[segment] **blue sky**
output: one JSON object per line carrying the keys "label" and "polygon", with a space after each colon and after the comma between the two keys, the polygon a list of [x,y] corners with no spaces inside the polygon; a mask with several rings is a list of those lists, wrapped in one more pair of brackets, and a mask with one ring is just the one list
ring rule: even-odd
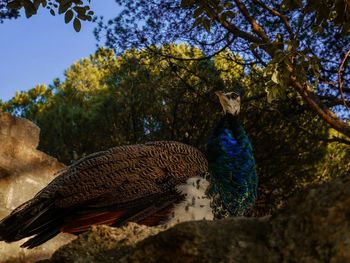
{"label": "blue sky", "polygon": [[[42,9],[38,14],[28,19],[23,15],[18,19],[5,21],[0,26],[0,33],[1,37],[0,46],[0,100],[7,100],[14,96],[16,91],[27,90],[38,84],[50,84],[55,77],[62,78],[64,70],[68,68],[72,63],[92,53],[96,50],[96,41],[93,34],[94,24],[87,22],[83,23],[80,33],[75,32],[71,23],[67,25],[64,22],[64,16],[51,16],[47,10]],[[98,16],[102,15],[107,19],[115,17],[119,10],[118,6],[114,0],[93,0],[91,4],[91,8]]]}

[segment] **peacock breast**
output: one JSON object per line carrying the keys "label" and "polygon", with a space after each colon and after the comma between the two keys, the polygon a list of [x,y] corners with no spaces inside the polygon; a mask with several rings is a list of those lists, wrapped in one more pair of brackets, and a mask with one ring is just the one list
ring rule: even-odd
{"label": "peacock breast", "polygon": [[197,220],[213,220],[214,217],[213,212],[211,205],[211,201],[207,195],[207,191],[210,184],[209,180],[205,177],[196,176],[190,178],[183,184],[178,185],[176,188],[179,193],[184,196],[183,202],[176,204],[169,217],[167,224],[173,224],[181,222]]}

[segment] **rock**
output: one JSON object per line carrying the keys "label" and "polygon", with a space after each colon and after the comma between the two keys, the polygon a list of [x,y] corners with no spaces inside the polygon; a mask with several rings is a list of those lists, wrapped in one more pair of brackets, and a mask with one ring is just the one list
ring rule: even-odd
{"label": "rock", "polygon": [[[292,198],[285,209],[279,211],[270,218],[233,218],[217,221],[197,221],[182,223],[158,234],[153,234],[160,230],[134,224],[125,228],[115,229],[106,226],[94,228],[91,232],[82,235],[76,240],[55,252],[50,262],[96,262],[101,263],[112,262],[222,262],[253,263],[257,262],[278,263],[282,262],[319,263],[328,262],[341,263],[350,262],[350,177],[348,175],[314,188],[302,195]],[[148,230],[153,235],[144,240]],[[138,232],[134,229],[142,229],[140,237]]]}
{"label": "rock", "polygon": [[39,137],[40,129],[33,123],[26,119],[22,118],[14,117],[8,113],[0,113],[0,142],[9,141],[13,141],[19,144],[25,145],[30,148],[36,149],[39,143]]}
{"label": "rock", "polygon": [[[147,227],[131,223],[124,227],[118,229],[105,226],[94,227],[91,231],[81,235],[75,240],[69,244],[64,246],[55,252],[50,262],[80,263],[81,262],[120,262],[231,262],[231,258],[238,262],[261,262],[261,257],[267,257],[268,254],[272,262],[277,262],[274,257],[265,244],[264,238],[268,229],[267,219],[262,219],[231,218],[231,219],[211,222],[207,221],[186,222],[178,225],[165,231],[166,227]],[[153,236],[161,231],[161,234]]]}
{"label": "rock", "polygon": [[312,263],[317,262],[322,262],[341,263],[350,262],[350,174],[349,174],[312,189],[305,194],[292,199],[289,203],[287,208],[282,210],[271,219],[271,233],[269,237],[269,242],[279,253],[284,262]]}
{"label": "rock", "polygon": [[[57,250],[52,257],[52,262],[58,262],[56,263],[65,262],[77,263],[92,262],[112,262],[114,261],[108,261],[114,259],[113,253],[126,253],[138,242],[150,236],[152,236],[166,229],[166,226],[152,227],[148,227],[134,223],[130,223],[125,226],[120,228],[114,228],[106,226],[96,226],[92,227],[91,231],[84,233],[70,243]],[[111,255],[105,252],[107,251],[114,251]]]}
{"label": "rock", "polygon": [[116,253],[112,261],[103,261],[106,262],[191,262],[243,262],[257,263],[264,262],[278,262],[275,252],[270,250],[265,241],[269,229],[267,218],[263,219],[251,218],[232,218],[218,221],[206,221],[188,222],[180,224],[160,234],[145,240],[139,243],[129,252],[124,255]]}
{"label": "rock", "polygon": [[[0,219],[9,214],[14,208],[31,198],[54,178],[54,173],[59,170],[66,167],[54,158],[36,149],[38,145],[40,129],[34,124],[26,119],[14,117],[7,113],[0,113],[0,212]],[[53,251],[63,244],[71,240],[73,237],[66,235],[62,236],[50,241],[46,246],[31,250],[21,249],[19,247],[24,241],[17,242],[9,244],[0,241],[0,262],[28,262],[43,258],[50,257]]]}
{"label": "rock", "polygon": [[65,168],[63,164],[58,162],[55,158],[51,157],[40,151],[36,150],[39,140],[39,128],[34,124],[26,119],[14,117],[7,113],[0,113],[0,187],[1,191],[0,200],[0,216],[2,217],[7,214],[16,207],[34,196],[39,190],[54,178],[54,173],[58,170]]}

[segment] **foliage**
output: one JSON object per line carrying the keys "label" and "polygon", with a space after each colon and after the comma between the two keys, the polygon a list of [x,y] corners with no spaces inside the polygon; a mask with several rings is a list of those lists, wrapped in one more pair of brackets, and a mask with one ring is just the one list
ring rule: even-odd
{"label": "foliage", "polygon": [[[318,167],[319,171],[319,181],[324,181],[332,179],[332,177],[337,176],[348,173],[350,170],[350,158],[349,160],[350,152],[350,146],[348,145],[337,142],[335,142],[327,145],[327,152],[324,158]],[[338,137],[345,138],[342,136],[335,130],[331,130],[329,137],[331,138],[335,136]]]}
{"label": "foliage", "polygon": [[[272,2],[263,0],[245,1],[238,0],[228,1],[219,1],[215,0],[205,1],[196,0],[168,1],[136,1],[116,0],[118,4],[124,6],[124,11],[105,26],[101,21],[96,32],[97,39],[101,38],[101,32],[105,30],[108,45],[122,51],[128,48],[164,44],[184,40],[191,44],[200,45],[203,50],[216,50],[216,54],[229,47],[232,53],[239,53],[241,57],[248,58],[254,63],[265,67],[265,73],[272,79],[265,85],[270,101],[285,94],[285,89],[292,87],[301,97],[304,103],[315,113],[336,130],[350,138],[350,126],[325,106],[329,105],[346,106],[346,101],[350,95],[350,79],[346,73],[350,70],[350,65],[347,61],[350,51],[346,44],[349,43],[350,27],[349,0],[300,1],[282,0]],[[54,16],[54,8],[58,9],[59,13],[64,13],[67,24],[76,14],[73,24],[76,31],[81,29],[81,20],[92,20],[92,13],[82,0],[51,0],[47,7]],[[47,0],[14,0],[8,5],[15,9],[24,7],[27,17],[35,15],[40,5],[47,6]],[[344,108],[337,112],[342,115]]]}
{"label": "foliage", "polygon": [[[6,110],[33,120],[41,127],[40,149],[68,163],[87,154],[118,145],[139,143],[155,140],[174,140],[184,142],[198,147],[204,151],[207,140],[221,115],[221,109],[214,94],[215,90],[222,89],[231,90],[239,82],[244,94],[242,120],[252,141],[257,162],[260,180],[259,199],[255,215],[264,215],[282,205],[291,194],[318,178],[318,165],[323,159],[327,149],[325,144],[309,136],[304,130],[311,130],[318,136],[326,138],[328,131],[319,120],[307,111],[306,107],[295,101],[299,99],[290,88],[284,100],[278,98],[269,104],[265,95],[260,93],[266,80],[261,69],[257,68],[248,74],[244,72],[244,60],[226,50],[209,60],[189,60],[189,58],[204,56],[200,49],[183,45],[166,45],[160,48],[127,51],[117,58],[112,50],[100,49],[94,54],[72,65],[65,73],[66,79],[61,82],[57,80],[48,88],[40,86],[26,92],[18,93],[12,100],[2,105]],[[234,57],[239,63],[234,62],[230,57]],[[155,56],[156,52],[163,55]]]}
{"label": "foliage", "polygon": [[54,17],[56,13],[60,14],[64,14],[64,19],[67,24],[72,21],[75,31],[79,32],[81,28],[81,21],[92,21],[92,17],[94,13],[89,6],[91,0],[84,1],[78,0],[13,0],[8,2],[8,8],[15,10],[12,12],[18,12],[19,9],[24,8],[27,19],[28,18],[36,14],[40,7],[47,8]]}
{"label": "foliage", "polygon": [[0,0],[0,23],[3,23],[4,20],[9,19],[17,18],[19,15],[19,14],[18,10],[11,9],[7,8],[7,5],[10,0]]}
{"label": "foliage", "polygon": [[37,86],[25,92],[16,92],[16,95],[12,99],[7,102],[1,103],[1,111],[8,111],[16,115],[23,116],[36,122],[36,117],[40,114],[49,103],[53,96],[51,88],[48,88],[44,85],[37,85]]}
{"label": "foliage", "polygon": [[[67,162],[89,153],[108,148],[114,145],[137,143],[152,140],[166,139],[190,142],[203,147],[206,139],[202,135],[209,130],[214,121],[205,117],[209,109],[213,107],[215,99],[212,90],[223,86],[223,82],[219,78],[213,62],[203,61],[193,62],[185,60],[179,61],[169,58],[150,59],[148,51],[128,51],[116,58],[111,50],[100,49],[95,54],[72,65],[65,73],[66,78],[64,82],[55,81],[54,85],[48,87],[37,87],[27,92],[18,93],[13,99],[3,105],[4,109],[35,121],[42,128],[41,149]],[[200,50],[184,45],[172,45],[161,48],[164,51],[185,58],[201,54]],[[241,77],[243,73],[243,68],[235,65],[236,73],[232,76]],[[234,77],[230,76],[225,79],[226,84],[232,83]],[[214,62],[220,66],[220,59]],[[47,104],[41,105],[45,99]],[[206,110],[198,110],[199,106]]]}
{"label": "foliage", "polygon": [[349,74],[350,66],[346,55],[350,38],[349,32],[349,4],[347,0],[301,1],[291,1],[283,0],[270,2],[262,0],[246,1],[199,1],[195,0],[171,1],[135,1],[117,0],[118,4],[125,9],[114,19],[105,24],[101,20],[95,32],[98,40],[106,35],[106,44],[118,52],[135,47],[139,48],[184,41],[200,47],[204,52],[205,56],[210,57],[227,49],[245,59],[245,71],[251,70],[251,66],[258,67],[264,70],[264,74],[268,79],[264,86],[260,86],[260,93],[265,92],[270,102],[276,99],[284,97],[290,87],[300,98],[296,103],[303,103],[323,120],[335,129],[349,137],[350,133],[350,126],[338,116],[344,116],[348,118],[349,114],[344,105],[350,96],[350,81]]}
{"label": "foliage", "polygon": [[[121,55],[117,58],[111,50],[100,49],[93,55],[74,64],[65,72],[66,78],[63,82],[57,81],[50,87],[38,86],[28,92],[21,92],[8,102],[0,103],[0,108],[34,120],[42,129],[40,148],[67,163],[86,154],[117,145],[164,139],[186,142],[205,150],[206,140],[220,115],[213,91],[219,89],[231,90],[237,83],[244,88],[243,120],[254,146],[260,180],[260,196],[255,214],[264,215],[283,205],[289,196],[311,183],[327,180],[325,174],[335,176],[349,169],[349,146],[335,142],[348,140],[340,132],[350,138],[350,127],[331,111],[343,116],[349,116],[345,106],[350,96],[349,51],[350,17],[349,0],[296,1],[285,0],[273,1],[258,0],[248,1],[238,0],[228,1],[166,0],[136,1],[116,0],[124,9],[117,17],[106,24],[101,20],[95,32],[98,41],[106,35],[106,45]],[[93,13],[88,6],[89,1],[59,0],[15,0],[9,5],[16,9],[24,7],[27,17],[34,15],[40,6],[48,8],[52,15],[65,13],[65,23],[72,21],[76,31],[80,30],[82,20],[91,20]],[[325,121],[338,131],[329,130],[320,120]],[[174,43],[188,43],[198,48]]]}

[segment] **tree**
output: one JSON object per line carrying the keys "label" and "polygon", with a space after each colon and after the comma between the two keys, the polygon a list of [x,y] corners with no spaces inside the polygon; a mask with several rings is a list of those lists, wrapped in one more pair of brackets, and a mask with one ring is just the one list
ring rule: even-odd
{"label": "tree", "polygon": [[38,85],[26,92],[16,92],[15,96],[7,102],[1,102],[0,107],[1,111],[7,111],[12,113],[15,115],[22,116],[26,118],[30,119],[35,122],[37,121],[37,117],[44,109],[49,103],[53,96],[52,88],[48,88],[44,85]]}
{"label": "tree", "polygon": [[[271,2],[262,0],[246,1],[237,0],[229,1],[219,1],[215,0],[205,1],[191,0],[173,1],[134,1],[118,0],[117,3],[125,7],[124,11],[115,19],[104,26],[102,22],[96,32],[97,39],[101,30],[106,29],[108,45],[118,50],[134,47],[150,46],[185,40],[192,44],[200,45],[205,50],[217,50],[213,53],[218,53],[229,47],[233,53],[239,52],[240,55],[265,68],[265,74],[271,77],[265,88],[269,97],[284,96],[286,88],[291,86],[301,97],[310,109],[336,130],[350,137],[350,126],[335,114],[343,113],[347,105],[350,92],[349,84],[350,80],[346,73],[350,70],[348,59],[350,49],[345,45],[349,43],[350,23],[349,0],[296,1],[284,0]],[[52,0],[47,7],[54,16],[54,8],[58,9],[58,13],[65,13],[66,23],[72,20],[75,11],[74,28],[79,32],[81,25],[79,20],[91,20],[93,13],[83,1],[70,0],[66,1]],[[24,7],[28,17],[35,14],[40,5],[47,6],[47,0],[29,1],[13,0],[10,4],[11,9]]]}
{"label": "tree", "polygon": [[[349,24],[348,1],[291,1],[287,0],[273,1],[256,0],[250,1],[172,1],[168,0],[136,1],[117,0],[124,7],[124,11],[106,25],[101,20],[95,32],[98,39],[102,34],[107,36],[107,45],[123,56],[116,58],[100,52],[78,63],[66,72],[67,80],[51,87],[55,95],[49,100],[44,111],[34,115],[43,130],[42,148],[68,162],[85,154],[114,145],[157,139],[173,139],[189,143],[203,149],[211,128],[218,117],[213,91],[220,88],[230,89],[237,83],[243,87],[244,97],[243,120],[252,139],[258,164],[262,194],[256,214],[262,215],[282,205],[288,196],[317,180],[323,180],[323,165],[329,157],[348,152],[348,146],[336,147],[328,143],[336,141],[349,144],[348,139],[328,130],[319,120],[324,120],[337,130],[349,137],[349,125],[339,117],[348,116],[346,105],[350,93],[349,84]],[[345,169],[348,162],[346,157],[332,158],[335,162],[331,170],[336,173]],[[82,1],[57,1],[57,5],[51,5],[53,11],[70,2],[70,9],[74,4],[82,5]],[[187,42],[199,48],[179,47],[172,43]]]}
{"label": "tree", "polygon": [[65,73],[64,81],[55,80],[53,85],[47,88],[42,86],[16,95],[12,100],[3,104],[3,108],[13,113],[34,120],[41,128],[40,149],[68,163],[84,155],[119,145],[141,143],[154,140],[175,140],[191,144],[205,152],[206,142],[221,115],[221,110],[213,91],[227,87],[232,90],[237,83],[242,86],[244,95],[242,120],[252,141],[260,179],[260,196],[255,215],[265,215],[283,205],[288,197],[320,177],[320,163],[324,160],[327,149],[326,143],[312,137],[304,131],[312,130],[321,138],[328,139],[328,130],[318,118],[309,113],[306,107],[296,102],[297,98],[291,90],[285,100],[278,98],[269,103],[265,95],[261,96],[260,91],[264,84],[263,70],[257,68],[248,75],[244,71],[244,60],[238,57],[234,58],[237,63],[227,57],[237,56],[228,51],[222,52],[209,60],[194,60],[190,58],[203,56],[203,51],[186,45],[171,45],[160,47],[152,47],[152,50],[169,56],[155,56],[147,50],[130,50],[116,57],[112,50],[100,49],[94,54],[73,64]]}
{"label": "tree", "polygon": [[96,31],[97,39],[102,31],[107,37],[107,45],[118,51],[133,47],[149,47],[153,45],[179,41],[185,41],[201,47],[205,52],[206,57],[210,57],[226,49],[245,58],[247,71],[252,64],[263,69],[268,80],[260,92],[266,92],[270,100],[279,97],[284,97],[289,87],[301,98],[300,103],[304,103],[323,120],[336,130],[350,137],[350,126],[339,117],[343,115],[348,116],[347,105],[350,93],[350,81],[348,57],[350,52],[349,46],[350,20],[349,4],[348,0],[300,1],[279,0],[274,2],[261,0],[247,1],[236,0],[232,1],[204,1],[190,0],[176,1],[133,1],[119,0],[116,2],[124,7],[124,11],[106,25],[100,21],[99,27]]}

